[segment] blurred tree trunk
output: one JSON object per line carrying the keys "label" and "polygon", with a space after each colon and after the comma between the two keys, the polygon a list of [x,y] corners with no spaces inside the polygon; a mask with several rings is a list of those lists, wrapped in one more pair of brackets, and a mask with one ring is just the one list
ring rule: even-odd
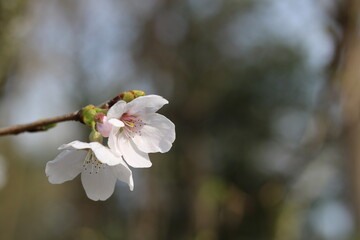
{"label": "blurred tree trunk", "polygon": [[360,34],[358,22],[360,18],[360,1],[356,0],[348,0],[343,6],[339,21],[343,28],[343,37],[339,45],[335,57],[336,65],[334,69],[338,68],[334,75],[336,88],[339,83],[341,93],[343,110],[344,129],[343,136],[345,138],[347,154],[349,161],[349,172],[351,173],[352,193],[354,207],[355,211],[356,229],[360,229]]}
{"label": "blurred tree trunk", "polygon": [[16,1],[0,1],[0,94],[4,84],[6,79],[7,79],[15,60],[16,53],[18,49],[16,36],[16,31],[15,24],[19,19],[19,17],[23,15],[27,4],[27,0],[18,0]]}

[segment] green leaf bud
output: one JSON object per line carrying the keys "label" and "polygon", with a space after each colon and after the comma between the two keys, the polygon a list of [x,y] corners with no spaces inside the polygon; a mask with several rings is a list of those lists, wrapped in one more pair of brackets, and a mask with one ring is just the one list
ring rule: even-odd
{"label": "green leaf bud", "polygon": [[145,96],[145,92],[140,90],[132,90],[131,93],[132,91],[135,96],[136,99],[136,97]]}
{"label": "green leaf bud", "polygon": [[58,124],[56,123],[50,123],[52,124],[48,124],[41,127],[44,131],[45,131],[54,127]]}
{"label": "green leaf bud", "polygon": [[131,90],[133,91],[124,92],[120,94],[120,99],[126,101],[124,102],[129,102],[138,97],[146,95],[145,94],[145,92],[140,90]]}

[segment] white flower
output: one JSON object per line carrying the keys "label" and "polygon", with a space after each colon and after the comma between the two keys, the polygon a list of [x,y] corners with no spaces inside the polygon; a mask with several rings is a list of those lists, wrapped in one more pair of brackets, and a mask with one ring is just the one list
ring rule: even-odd
{"label": "white flower", "polygon": [[128,184],[130,189],[133,190],[134,185],[131,171],[122,159],[112,153],[110,149],[97,142],[86,143],[78,141],[74,141],[70,143],[60,146],[58,150],[63,150],[55,159],[47,163],[45,172],[48,177],[50,183],[55,184],[59,184],[74,179],[81,172],[81,180],[86,193],[89,198],[95,201],[108,199],[114,191],[116,181],[118,179]]}
{"label": "white flower", "polygon": [[150,167],[152,164],[147,153],[161,152],[162,153],[169,151],[175,139],[175,126],[171,121],[162,115],[156,113],[163,105],[168,103],[168,101],[160,96],[154,95],[147,95],[135,99],[128,103],[124,101],[119,101],[108,110],[107,117],[108,121],[112,126],[108,141],[108,144],[111,149],[120,156],[121,155],[130,166],[141,168]]}

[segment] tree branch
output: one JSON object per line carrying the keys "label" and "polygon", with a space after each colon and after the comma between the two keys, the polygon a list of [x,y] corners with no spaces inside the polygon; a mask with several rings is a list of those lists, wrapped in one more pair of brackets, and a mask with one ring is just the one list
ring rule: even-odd
{"label": "tree branch", "polygon": [[82,111],[77,111],[72,113],[52,118],[45,119],[36,121],[28,124],[17,125],[9,127],[4,128],[0,128],[0,136],[8,135],[13,134],[17,134],[25,132],[32,132],[45,131],[52,127],[50,125],[55,124],[61,122],[74,120],[72,121],[80,121],[80,112]]}
{"label": "tree branch", "polygon": [[[82,122],[81,112],[83,111],[79,110],[72,113],[66,114],[61,116],[39,120],[31,123],[11,126],[10,127],[0,128],[0,136],[11,135],[15,135],[20,133],[29,132],[34,132],[45,131],[49,129],[50,128],[54,127],[54,124],[61,122],[68,121],[77,121]],[[112,99],[98,106],[99,108],[108,109],[118,101],[122,99],[121,94],[118,95]]]}

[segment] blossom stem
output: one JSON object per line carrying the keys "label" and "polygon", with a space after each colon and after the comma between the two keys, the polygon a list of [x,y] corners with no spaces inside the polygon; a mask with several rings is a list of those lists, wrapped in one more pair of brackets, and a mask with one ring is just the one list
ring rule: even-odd
{"label": "blossom stem", "polygon": [[[52,118],[48,118],[39,120],[31,123],[11,126],[10,127],[0,128],[0,136],[11,135],[15,135],[20,133],[29,132],[34,132],[45,131],[55,126],[57,124],[56,123],[68,121],[74,121],[83,122],[81,114],[81,110],[79,110],[74,112],[60,116],[59,116]],[[103,109],[107,109],[117,102],[117,101],[121,100],[120,95],[122,94],[119,94],[119,95],[108,101],[98,106],[98,107]]]}

